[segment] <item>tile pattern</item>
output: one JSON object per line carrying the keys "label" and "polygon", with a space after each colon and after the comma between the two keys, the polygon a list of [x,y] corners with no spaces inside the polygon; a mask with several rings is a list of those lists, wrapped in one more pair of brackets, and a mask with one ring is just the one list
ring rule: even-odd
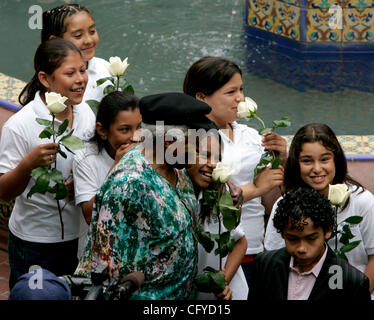
{"label": "tile pattern", "polygon": [[19,105],[18,101],[18,97],[25,85],[25,82],[15,78],[13,78],[4,74],[0,73],[0,99],[8,101],[13,103]]}
{"label": "tile pattern", "polygon": [[[248,16],[247,25],[256,28],[264,30],[293,40],[304,41],[307,43],[334,43],[338,45],[364,43],[374,44],[374,0],[267,0],[248,0]],[[342,15],[342,29],[331,29],[329,23],[332,13],[328,11],[333,6],[340,6]]]}

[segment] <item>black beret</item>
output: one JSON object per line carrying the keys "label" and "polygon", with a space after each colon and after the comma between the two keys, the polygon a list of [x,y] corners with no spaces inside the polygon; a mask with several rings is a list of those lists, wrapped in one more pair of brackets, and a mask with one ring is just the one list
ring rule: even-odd
{"label": "black beret", "polygon": [[140,112],[142,116],[142,121],[147,124],[156,124],[156,121],[164,121],[164,125],[185,125],[192,129],[203,129],[207,130],[212,129],[218,129],[218,127],[210,120],[205,116],[211,112],[211,108],[209,105],[186,94],[182,93],[170,92],[172,93],[165,93],[150,95],[141,98],[139,102]]}

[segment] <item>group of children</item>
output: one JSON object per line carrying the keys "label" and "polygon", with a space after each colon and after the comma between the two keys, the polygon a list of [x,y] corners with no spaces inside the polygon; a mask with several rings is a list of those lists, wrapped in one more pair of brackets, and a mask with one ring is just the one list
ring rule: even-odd
{"label": "group of children", "polygon": [[[9,284],[11,289],[20,276],[28,272],[31,265],[39,265],[57,275],[73,274],[83,251],[93,210],[95,197],[108,174],[129,149],[140,142],[142,117],[137,96],[117,91],[104,96],[103,89],[105,85],[97,86],[96,80],[110,76],[107,61],[94,57],[99,37],[90,11],[81,5],[66,4],[43,13],[42,42],[37,49],[34,60],[35,74],[21,93],[19,100],[23,108],[8,120],[3,127],[0,145],[0,198],[4,200],[16,199],[9,223],[9,261],[11,269]],[[297,287],[291,277],[291,270],[301,273],[308,272],[323,259],[332,255],[325,245],[326,235],[331,231],[332,223],[320,224],[312,210],[302,207],[307,202],[324,201],[330,184],[346,183],[352,192],[348,205],[337,214],[339,222],[353,215],[362,215],[363,221],[352,230],[356,240],[362,240],[359,246],[347,254],[349,263],[367,275],[370,281],[370,292],[374,291],[374,196],[348,175],[344,153],[333,131],[325,124],[309,124],[298,130],[293,139],[288,154],[286,140],[272,131],[260,136],[256,130],[237,122],[237,104],[244,100],[242,72],[235,63],[219,57],[204,57],[193,64],[187,72],[183,85],[183,93],[209,105],[212,111],[206,116],[219,127],[219,140],[212,136],[207,144],[209,160],[192,166],[188,171],[198,198],[201,191],[212,183],[212,172],[218,160],[230,165],[235,171],[231,178],[231,192],[241,210],[241,223],[233,235],[237,243],[225,262],[223,271],[227,285],[223,294],[216,294],[221,299],[247,299],[247,296],[267,298],[266,288],[278,285],[277,276],[272,274],[271,282],[260,266],[271,266],[269,256],[264,257],[263,251],[280,249],[285,255],[284,277],[290,282],[281,289],[282,295],[272,291],[271,297],[276,300],[297,299]],[[74,129],[74,134],[86,142],[86,148],[64,158],[58,153],[57,143],[47,143],[39,138],[40,126],[34,119],[49,117],[45,96],[45,92],[55,92],[67,97],[65,110],[56,115],[56,126],[69,119],[68,131]],[[26,197],[35,180],[29,173],[37,167],[50,165],[56,162],[66,181],[66,185],[75,195],[75,202],[67,202],[63,212],[65,228],[64,240],[61,239],[55,198],[50,194],[35,194],[30,198]],[[254,170],[265,149],[277,152],[284,161],[277,169],[266,168],[255,179]],[[265,231],[265,211],[260,199],[271,190],[283,186],[287,195],[276,202]],[[281,228],[276,217],[286,214],[290,199],[301,206],[296,219],[307,220],[302,229],[286,223]],[[219,258],[199,248],[199,271]],[[90,99],[101,101],[96,116],[85,102]],[[308,299],[315,282],[307,280],[310,291],[301,295],[301,299]],[[215,229],[214,222],[204,218],[199,221],[208,228]],[[210,147],[220,143],[220,154],[210,154]],[[322,215],[332,213],[322,205]],[[310,232],[306,237],[291,233]],[[302,248],[291,250],[291,243]],[[358,276],[361,286],[365,279]],[[289,256],[285,253],[284,246],[288,248]],[[200,297],[211,299],[214,295]],[[307,261],[307,268],[301,267]],[[364,294],[356,296],[367,298]],[[72,172],[73,179],[68,179]]]}

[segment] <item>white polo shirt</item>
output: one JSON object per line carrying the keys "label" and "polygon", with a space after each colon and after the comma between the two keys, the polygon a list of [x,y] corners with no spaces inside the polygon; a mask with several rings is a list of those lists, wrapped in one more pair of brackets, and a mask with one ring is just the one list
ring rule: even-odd
{"label": "white polo shirt", "polygon": [[[254,170],[259,161],[264,151],[262,145],[262,138],[258,131],[245,125],[232,122],[234,141],[231,141],[224,133],[220,131],[223,143],[222,162],[230,165],[235,172],[231,177],[230,181],[237,186],[253,183],[254,177]],[[261,202],[261,197],[257,197],[244,203],[242,207],[241,222],[241,228],[244,230],[248,244],[246,255],[261,253],[263,250],[264,228],[264,214],[265,210]]]}
{"label": "white polo shirt", "polygon": [[[23,193],[16,198],[15,205],[9,221],[9,228],[12,233],[23,240],[42,243],[52,243],[76,239],[79,235],[79,219],[82,214],[81,209],[71,202],[66,205],[62,213],[62,217],[64,224],[64,240],[61,239],[61,229],[56,200],[51,193],[41,194],[37,193],[27,200],[27,194],[35,183],[36,178],[32,177]],[[33,149],[39,145],[53,142],[52,139],[40,139],[39,134],[45,128],[34,120],[38,118],[51,119],[51,115],[37,92],[34,99],[15,114],[3,125],[0,145],[0,173],[6,173],[16,168],[20,161]],[[73,123],[74,135],[83,140],[87,140],[92,136],[95,129],[95,116],[89,106],[85,103],[73,106],[73,113],[74,119]],[[69,151],[66,159],[57,154],[57,169],[61,171],[64,178],[68,178],[72,167],[73,156]],[[60,200],[62,208],[67,200]],[[60,125],[60,121],[56,119],[56,127]]]}
{"label": "white polo shirt", "polygon": [[109,62],[101,58],[93,57],[88,63],[88,69],[86,70],[88,77],[88,81],[84,95],[83,100],[81,101],[94,100],[100,102],[104,95],[103,91],[106,86],[111,83],[108,81],[97,87],[96,81],[103,78],[112,76],[108,70]]}
{"label": "white polo shirt", "polygon": [[83,202],[88,201],[96,194],[103,183],[109,171],[115,160],[111,158],[106,151],[104,147],[99,154],[98,148],[95,142],[88,142],[85,149],[79,150],[75,154],[73,162],[73,170],[75,194],[75,202],[77,205]]}

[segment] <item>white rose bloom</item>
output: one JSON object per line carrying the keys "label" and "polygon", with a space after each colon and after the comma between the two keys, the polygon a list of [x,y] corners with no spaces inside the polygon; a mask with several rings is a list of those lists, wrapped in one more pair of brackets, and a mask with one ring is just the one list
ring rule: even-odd
{"label": "white rose bloom", "polygon": [[120,57],[116,56],[117,57],[110,57],[109,62],[110,64],[108,68],[109,71],[112,76],[120,76],[124,74],[126,70],[129,65],[127,62],[128,58],[124,59],[124,61],[122,62]]}
{"label": "white rose bloom", "polygon": [[257,111],[257,105],[255,101],[248,97],[245,97],[245,101],[241,101],[238,105],[238,109],[237,113],[238,117],[243,118],[252,118]]}
{"label": "white rose bloom", "polygon": [[61,94],[53,92],[46,92],[45,95],[47,106],[47,107],[51,113],[56,114],[60,113],[60,112],[64,111],[67,106],[64,104],[65,102],[68,98],[63,96],[61,96]]}
{"label": "white rose bloom", "polygon": [[212,177],[214,181],[220,181],[221,183],[225,183],[229,181],[233,172],[234,171],[230,171],[230,165],[219,162],[216,167],[213,171],[212,173]]}
{"label": "white rose bloom", "polygon": [[348,188],[346,184],[336,184],[334,185],[329,185],[329,189],[328,198],[333,205],[341,206],[341,208],[345,204],[349,197],[352,191],[348,191]]}

